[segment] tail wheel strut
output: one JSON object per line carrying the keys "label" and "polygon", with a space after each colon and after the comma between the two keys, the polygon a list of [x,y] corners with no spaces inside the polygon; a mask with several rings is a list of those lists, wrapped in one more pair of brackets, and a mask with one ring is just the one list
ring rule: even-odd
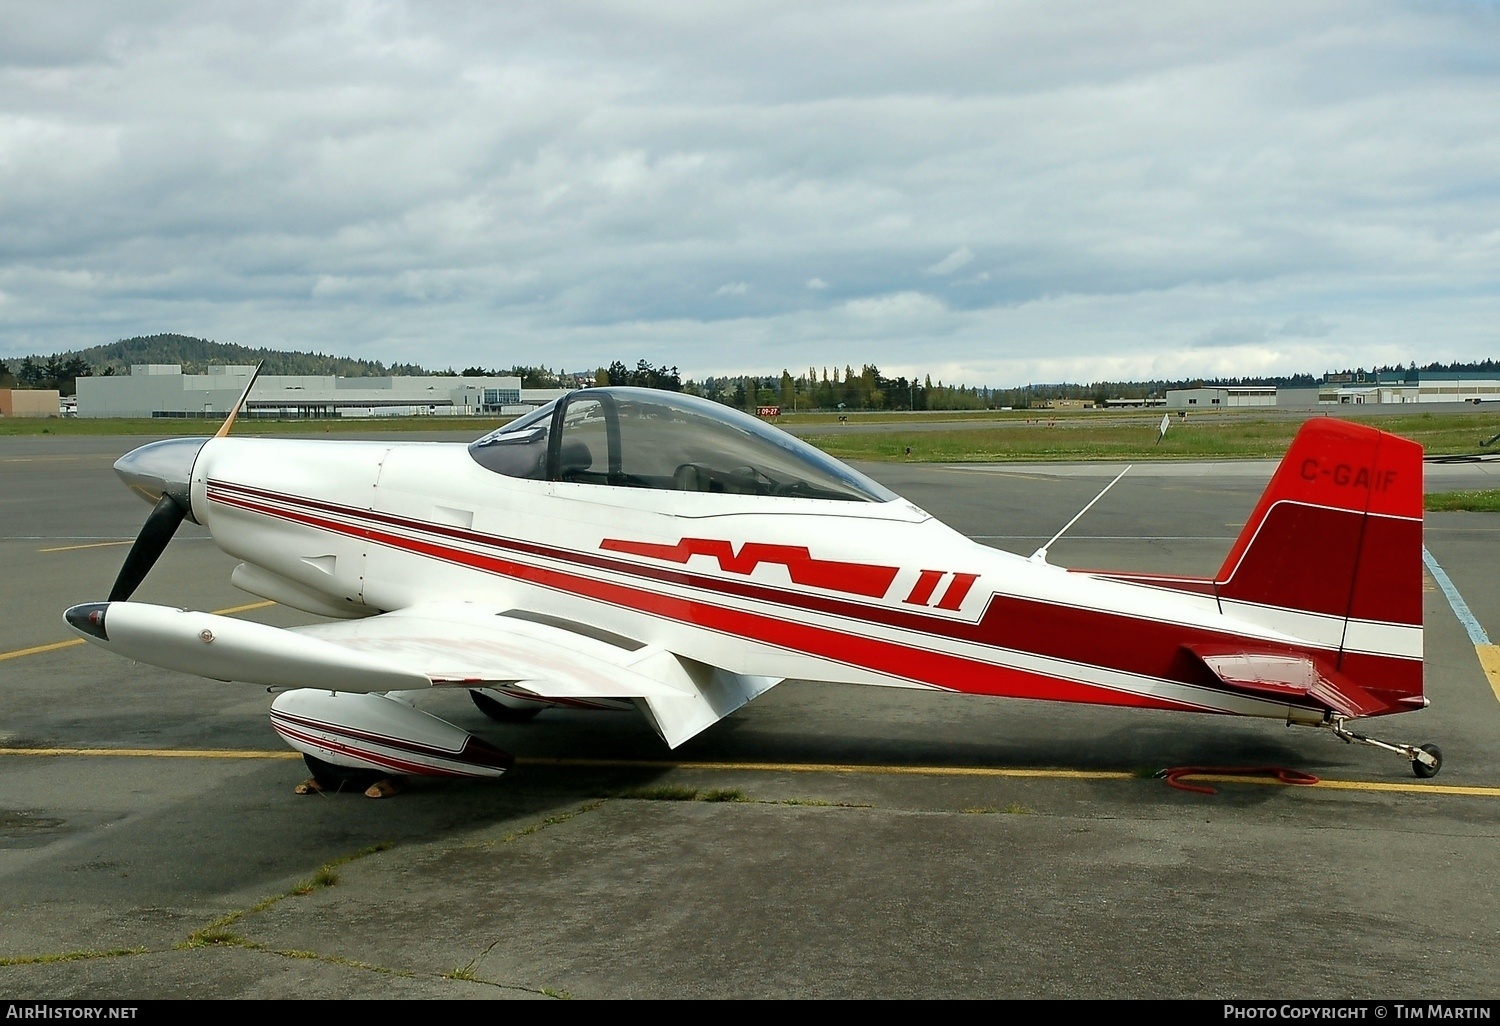
{"label": "tail wheel strut", "polygon": [[1430,778],[1437,775],[1442,765],[1442,754],[1438,746],[1431,743],[1418,746],[1385,742],[1347,729],[1341,717],[1327,724],[1334,734],[1347,743],[1360,743],[1401,755],[1410,761],[1414,775],[1420,778]]}

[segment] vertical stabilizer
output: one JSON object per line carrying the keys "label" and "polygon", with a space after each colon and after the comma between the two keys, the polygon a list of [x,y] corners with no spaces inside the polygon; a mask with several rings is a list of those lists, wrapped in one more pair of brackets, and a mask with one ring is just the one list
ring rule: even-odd
{"label": "vertical stabilizer", "polygon": [[1319,417],[1303,425],[1213,582],[1223,611],[1307,638],[1336,652],[1335,668],[1364,688],[1394,693],[1392,700],[1421,705],[1422,553],[1422,450],[1416,443],[1364,425]]}

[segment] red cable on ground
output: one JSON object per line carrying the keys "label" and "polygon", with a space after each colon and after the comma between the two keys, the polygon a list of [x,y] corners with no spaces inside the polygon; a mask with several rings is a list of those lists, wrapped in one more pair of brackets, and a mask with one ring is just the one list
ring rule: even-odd
{"label": "red cable on ground", "polygon": [[1157,774],[1171,787],[1196,793],[1215,794],[1217,790],[1208,786],[1183,782],[1180,778],[1193,775],[1223,775],[1272,776],[1281,783],[1291,785],[1313,785],[1319,783],[1319,778],[1306,772],[1282,767],[1228,767],[1182,766],[1164,770]]}

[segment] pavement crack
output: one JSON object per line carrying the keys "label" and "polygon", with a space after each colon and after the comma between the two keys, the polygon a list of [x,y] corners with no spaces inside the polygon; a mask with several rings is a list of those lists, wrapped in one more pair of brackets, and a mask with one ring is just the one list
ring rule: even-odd
{"label": "pavement crack", "polygon": [[498,982],[481,977],[475,971],[475,966],[501,942],[499,938],[462,966],[441,975],[443,979],[471,982],[503,989],[535,994],[558,999],[571,999],[569,992],[547,987],[536,987]]}
{"label": "pavement crack", "polygon": [[124,957],[151,953],[151,949],[144,946],[118,949],[96,950],[91,949],[23,956],[13,956],[0,958],[0,967],[48,964],[77,961]]}
{"label": "pavement crack", "polygon": [[321,865],[312,875],[283,892],[269,896],[251,906],[228,913],[194,932],[184,941],[175,946],[178,950],[217,945],[252,946],[251,942],[228,929],[244,918],[267,910],[291,897],[304,896],[317,890],[336,885],[340,878],[338,868],[350,863],[390,849],[394,842],[382,842],[333,859]]}
{"label": "pavement crack", "polygon": [[594,810],[605,804],[607,798],[598,798],[569,811],[550,816],[519,830],[507,833],[499,839],[481,842],[482,846],[492,846],[496,844],[508,844],[536,834],[548,827],[560,824]]}

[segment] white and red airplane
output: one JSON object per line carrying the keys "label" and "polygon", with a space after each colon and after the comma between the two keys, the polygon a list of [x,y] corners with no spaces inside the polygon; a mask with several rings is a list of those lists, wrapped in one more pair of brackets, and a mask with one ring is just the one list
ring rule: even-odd
{"label": "white and red airplane", "polygon": [[[749,416],[694,396],[632,388],[580,389],[468,445],[227,437],[234,412],[215,438],[161,440],[126,454],[115,467],[128,486],[156,505],[123,566],[109,601],[71,607],[65,619],[90,642],[133,660],[214,679],[286,688],[271,702],[271,722],[324,787],[374,774],[501,775],[513,759],[465,730],[413,707],[409,693],[429,688],[467,688],[480,708],[496,719],[523,719],[551,706],[637,709],[674,748],[787,678],[1262,717],[1311,726],[1404,755],[1421,778],[1439,771],[1436,747],[1385,743],[1349,730],[1347,721],[1423,708],[1421,447],[1370,427],[1320,417],[1303,426],[1218,573],[1210,579],[1075,571],[982,546],[815,448]],[[219,548],[241,561],[231,579],[242,590],[333,621],[288,629],[128,600],[185,516],[208,528]]]}

